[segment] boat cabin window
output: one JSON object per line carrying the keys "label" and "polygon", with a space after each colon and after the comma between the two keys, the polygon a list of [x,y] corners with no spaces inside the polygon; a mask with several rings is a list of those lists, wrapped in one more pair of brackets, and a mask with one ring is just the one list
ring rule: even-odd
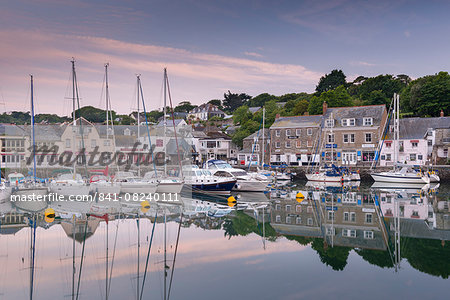
{"label": "boat cabin window", "polygon": [[215,173],[216,176],[225,177],[231,177],[233,176],[229,173],[225,171],[219,171]]}
{"label": "boat cabin window", "polygon": [[235,176],[245,176],[248,174],[244,171],[235,171],[231,173]]}

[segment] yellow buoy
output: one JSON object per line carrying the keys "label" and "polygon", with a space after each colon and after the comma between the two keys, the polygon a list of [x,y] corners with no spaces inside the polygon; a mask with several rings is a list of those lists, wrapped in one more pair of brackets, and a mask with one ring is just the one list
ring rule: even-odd
{"label": "yellow buoy", "polygon": [[55,213],[54,209],[50,208],[47,208],[44,213],[44,218],[47,223],[52,223],[55,219]]}
{"label": "yellow buoy", "polygon": [[296,201],[300,203],[305,199],[305,196],[300,192],[299,191],[296,195]]}
{"label": "yellow buoy", "polygon": [[229,198],[228,196],[227,203],[228,201],[228,206],[233,207],[235,206],[237,202],[234,196],[230,196]]}
{"label": "yellow buoy", "polygon": [[150,209],[150,203],[146,200],[144,201],[142,201],[141,204],[141,211],[145,213]]}

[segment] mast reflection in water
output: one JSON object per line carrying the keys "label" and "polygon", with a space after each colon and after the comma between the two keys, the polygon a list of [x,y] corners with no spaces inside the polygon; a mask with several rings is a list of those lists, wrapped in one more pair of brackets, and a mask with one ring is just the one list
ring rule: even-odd
{"label": "mast reflection in water", "polygon": [[[319,186],[299,183],[272,190],[269,194],[255,193],[234,194],[237,203],[227,203],[226,198],[202,196],[181,197],[180,203],[105,202],[101,203],[77,202],[58,202],[41,205],[21,203],[17,205],[8,201],[0,202],[0,299],[46,299],[50,297],[57,299],[220,299],[269,298],[276,299],[364,297],[369,298],[389,297],[443,298],[448,290],[450,267],[449,185],[435,186]],[[48,217],[48,208],[54,209],[54,219]]]}

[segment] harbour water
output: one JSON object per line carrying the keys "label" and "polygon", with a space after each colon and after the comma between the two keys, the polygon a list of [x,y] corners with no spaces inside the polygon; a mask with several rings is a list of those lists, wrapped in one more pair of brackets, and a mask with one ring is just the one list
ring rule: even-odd
{"label": "harbour water", "polygon": [[[284,187],[275,188],[269,193],[247,193],[235,194],[236,204],[223,198],[203,196],[182,197],[179,203],[150,203],[150,207],[136,203],[111,202],[95,203],[65,202],[25,207],[8,202],[0,203],[0,299],[140,299],[173,299],[357,299],[403,298],[412,299],[443,299],[448,294],[450,267],[449,183],[423,189],[419,187],[372,187],[372,183],[363,183],[359,186],[347,187],[311,186],[303,182],[293,182]],[[45,206],[54,208],[56,217],[44,215]]]}

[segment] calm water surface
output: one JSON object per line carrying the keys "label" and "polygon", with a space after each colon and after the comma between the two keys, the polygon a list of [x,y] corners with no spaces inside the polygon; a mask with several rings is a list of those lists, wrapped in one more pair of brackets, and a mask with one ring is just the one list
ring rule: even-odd
{"label": "calm water surface", "polygon": [[[283,188],[279,187],[266,195],[254,193],[235,194],[237,205],[230,207],[225,199],[211,198],[204,196],[182,197],[182,202],[176,204],[150,203],[150,209],[142,208],[141,203],[86,203],[14,204],[8,201],[0,204],[0,299],[31,299],[70,299],[107,299],[139,299],[138,294],[144,299],[282,299],[325,298],[329,299],[356,298],[377,299],[383,298],[442,299],[448,295],[450,267],[450,234],[449,205],[450,185],[442,184],[436,189],[432,187],[420,187],[372,188],[370,183],[352,187],[330,187],[308,186],[300,181]],[[45,221],[43,210],[49,207],[55,208],[56,219]],[[305,198],[295,198],[299,190]],[[153,225],[156,220],[154,235],[151,240]],[[147,262],[147,255],[150,244],[152,248]]]}

